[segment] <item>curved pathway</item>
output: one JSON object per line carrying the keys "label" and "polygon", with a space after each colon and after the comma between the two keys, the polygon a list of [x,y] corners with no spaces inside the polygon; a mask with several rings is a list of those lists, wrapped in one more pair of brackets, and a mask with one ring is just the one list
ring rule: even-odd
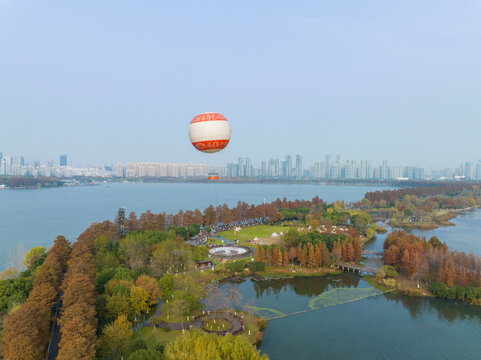
{"label": "curved pathway", "polygon": [[[243,323],[243,319],[230,313],[214,313],[210,315],[202,315],[205,316],[209,316],[213,319],[225,319],[229,321],[231,325],[229,329],[221,331],[210,331],[203,328],[204,321],[201,318],[201,316],[195,317],[193,321],[182,323],[172,323],[164,321],[160,321],[154,326],[161,328],[169,328],[172,330],[180,330],[184,329],[197,328],[201,329],[206,332],[219,334],[220,335],[225,335],[229,333],[236,335],[244,331]],[[144,323],[142,327],[153,327],[154,325],[150,321]]]}

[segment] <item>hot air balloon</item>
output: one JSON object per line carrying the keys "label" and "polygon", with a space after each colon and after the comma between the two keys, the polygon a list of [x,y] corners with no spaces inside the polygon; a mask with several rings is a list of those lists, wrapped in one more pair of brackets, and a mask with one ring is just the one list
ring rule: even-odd
{"label": "hot air balloon", "polygon": [[231,132],[229,123],[225,117],[218,113],[203,113],[194,117],[189,126],[189,137],[192,144],[199,151],[206,153],[214,153],[223,150],[227,145],[229,143]]}

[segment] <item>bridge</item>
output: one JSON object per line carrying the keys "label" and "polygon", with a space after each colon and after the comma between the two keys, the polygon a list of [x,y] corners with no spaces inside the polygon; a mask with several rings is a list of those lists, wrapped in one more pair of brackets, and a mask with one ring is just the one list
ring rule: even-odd
{"label": "bridge", "polygon": [[367,250],[363,251],[363,256],[367,258],[382,258],[383,256],[383,251],[370,250]]}
{"label": "bridge", "polygon": [[333,265],[335,266],[341,270],[360,274],[361,275],[367,275],[365,274],[371,275],[375,275],[379,269],[376,268],[364,267],[355,264],[343,263],[337,263]]}

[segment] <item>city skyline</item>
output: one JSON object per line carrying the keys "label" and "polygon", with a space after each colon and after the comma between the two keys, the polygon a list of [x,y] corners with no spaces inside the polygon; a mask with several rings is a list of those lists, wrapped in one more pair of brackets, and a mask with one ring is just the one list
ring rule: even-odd
{"label": "city skyline", "polygon": [[115,164],[107,164],[100,166],[92,166],[76,167],[67,161],[68,154],[60,154],[57,164],[53,160],[43,163],[38,160],[32,162],[26,161],[24,156],[14,156],[0,152],[0,175],[25,176],[54,176],[59,177],[92,176],[108,177],[115,176],[131,178],[138,177],[190,177],[205,176],[210,172],[217,172],[221,177],[272,178],[323,179],[378,179],[385,180],[389,179],[410,180],[437,179],[481,179],[481,160],[460,162],[455,168],[446,167],[441,169],[427,168],[405,164],[392,164],[388,159],[384,159],[379,163],[369,160],[341,159],[340,155],[332,156],[327,153],[323,159],[306,164],[301,154],[286,154],[284,158],[270,158],[256,163],[249,157],[238,157],[237,162],[230,162],[221,167],[198,163],[178,163],[170,162],[164,163],[156,161],[125,162],[119,161]]}

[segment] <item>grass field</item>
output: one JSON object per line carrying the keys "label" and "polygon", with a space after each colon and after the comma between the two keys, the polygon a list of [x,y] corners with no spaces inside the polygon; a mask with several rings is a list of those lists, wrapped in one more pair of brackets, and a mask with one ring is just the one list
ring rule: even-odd
{"label": "grass field", "polygon": [[290,227],[282,226],[258,225],[254,226],[243,228],[238,232],[234,234],[234,229],[218,233],[222,237],[229,240],[239,240],[240,245],[245,245],[247,240],[252,240],[256,237],[260,240],[268,240],[266,239],[280,240],[280,237],[275,238],[271,238],[272,233],[286,232]]}
{"label": "grass field", "polygon": [[[153,349],[156,345],[160,344],[164,345],[168,343],[173,342],[176,338],[182,334],[182,330],[170,330],[170,331],[158,328],[154,331],[153,327],[146,327],[141,329],[140,333],[140,337],[146,344],[148,349]],[[138,332],[134,330],[134,333],[130,339],[130,343],[134,342],[138,337]]]}

